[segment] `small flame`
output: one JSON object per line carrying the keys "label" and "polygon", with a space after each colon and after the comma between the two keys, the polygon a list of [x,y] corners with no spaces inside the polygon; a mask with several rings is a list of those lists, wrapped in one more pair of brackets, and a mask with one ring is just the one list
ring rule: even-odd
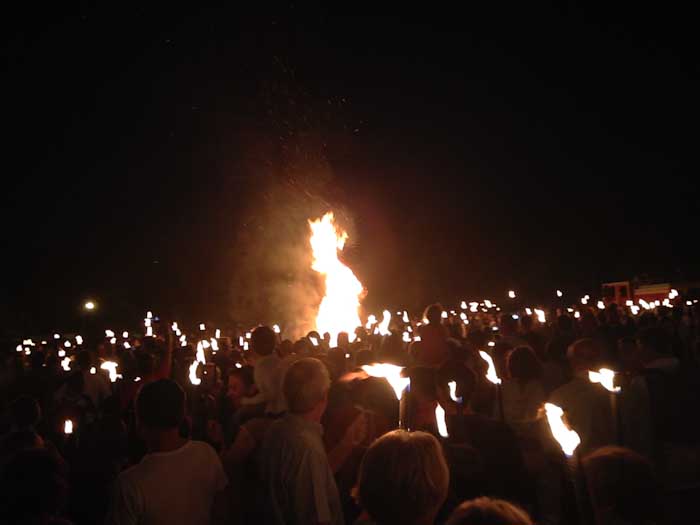
{"label": "small flame", "polygon": [[409,332],[405,331],[404,330],[402,337],[403,342],[409,343],[411,342],[411,338]]}
{"label": "small flame", "polygon": [[593,383],[599,383],[610,392],[617,393],[621,391],[621,387],[617,386],[617,388],[614,384],[615,371],[606,368],[602,368],[597,371],[588,371],[589,381]]}
{"label": "small flame", "polygon": [[512,299],[513,299],[517,296],[516,295],[515,291],[511,290],[508,293],[508,297]]}
{"label": "small flame", "polygon": [[319,343],[318,344],[318,340],[316,337],[310,336],[309,339],[313,346],[316,347],[317,347]]}
{"label": "small flame", "polygon": [[205,346],[203,345],[206,343],[208,348],[208,343],[205,341],[200,341],[197,343],[196,356],[196,360],[197,362],[201,362],[202,364],[206,364],[206,360],[204,350]]}
{"label": "small flame", "polygon": [[95,375],[96,373],[96,369],[95,367],[91,367],[89,371],[91,375]]}
{"label": "small flame", "polygon": [[448,318],[448,314],[447,311],[443,311],[441,314],[441,318],[443,319],[447,319]]}
{"label": "small flame", "polygon": [[116,335],[115,334],[112,330],[107,329],[106,331],[105,329],[105,337],[112,338]]}
{"label": "small flame", "polygon": [[325,294],[320,304],[316,320],[316,329],[320,334],[331,333],[331,347],[336,347],[338,332],[348,332],[349,342],[353,342],[355,338],[354,329],[361,324],[358,312],[363,288],[362,284],[353,273],[351,269],[339,260],[337,252],[342,251],[348,236],[347,232],[338,229],[334,222],[334,216],[332,212],[328,212],[320,219],[309,221],[311,232],[310,242],[313,253],[312,269],[325,277]]}
{"label": "small flame", "polygon": [[64,434],[69,435],[73,433],[73,423],[70,419],[64,421]]}
{"label": "small flame", "polygon": [[546,319],[545,312],[541,309],[535,309],[534,311],[537,317],[538,321],[539,322],[543,324],[546,323]]}
{"label": "small flame", "polygon": [[83,339],[81,335],[76,335],[75,339],[77,344],[80,345],[84,344],[83,343]]}
{"label": "small flame", "polygon": [[66,351],[62,349],[58,351],[58,357],[60,357],[62,358],[66,356]]}
{"label": "small flame", "polygon": [[114,345],[115,343],[116,345],[116,338],[114,337],[113,336],[110,340],[110,344]]}
{"label": "small flame", "polygon": [[468,309],[467,308],[467,303],[464,301],[462,301],[460,305],[460,308],[464,310]]}
{"label": "small flame", "polygon": [[391,313],[387,310],[383,310],[383,318],[381,323],[379,324],[375,333],[378,333],[380,335],[385,336],[392,335],[389,329],[389,325],[391,320]]}
{"label": "small flame", "polygon": [[200,323],[199,327],[200,331],[204,331],[205,329],[205,325],[204,323]]}
{"label": "small flame", "polygon": [[177,322],[173,322],[171,326],[171,330],[174,332],[180,331],[179,330],[178,324]]}
{"label": "small flame", "polygon": [[605,305],[603,301],[598,301],[597,304],[597,308],[601,310],[605,310]]}
{"label": "small flame", "polygon": [[410,378],[401,376],[404,367],[387,363],[374,363],[376,364],[362,366],[362,368],[369,376],[381,378],[385,378],[394,390],[396,395],[397,399],[401,398],[402,393],[410,383]]}
{"label": "small flame", "polygon": [[451,399],[456,402],[458,403],[462,403],[463,399],[462,397],[457,397],[456,392],[456,388],[457,386],[456,381],[449,381],[448,384]]}
{"label": "small flame", "polygon": [[376,321],[376,316],[372,314],[371,313],[368,317],[367,324],[366,322],[365,328],[368,330],[370,330],[373,325],[376,324],[377,320]]}
{"label": "small flame", "polygon": [[494,384],[501,384],[501,379],[497,375],[494,363],[492,358],[489,354],[484,351],[479,351],[479,355],[486,361],[488,365],[488,369],[485,377]]}
{"label": "small flame", "polygon": [[128,339],[129,338],[129,334],[128,331],[124,331],[122,334],[122,336],[124,339]]}
{"label": "small flame", "polygon": [[217,352],[219,350],[217,338],[211,338],[210,341],[210,345],[213,352]]}
{"label": "small flame", "polygon": [[435,415],[437,424],[438,432],[441,437],[445,438],[449,437],[449,436],[445,420],[445,411],[442,406],[438,404],[435,409]]}
{"label": "small flame", "polygon": [[273,331],[278,334],[282,333],[280,328],[279,325],[275,324],[273,326]]}
{"label": "small flame", "polygon": [[147,319],[152,319],[153,317],[153,315],[151,311],[147,311],[146,316]]}
{"label": "small flame", "polygon": [[218,339],[221,337],[221,333],[220,329],[216,329],[215,332],[215,338]]}
{"label": "small flame", "polygon": [[56,340],[60,339],[60,335],[56,333],[55,333],[53,337],[54,337],[55,341]]}
{"label": "small flame", "polygon": [[68,341],[65,341],[63,346],[66,348],[70,348],[72,346],[70,342],[70,341],[66,340]]}
{"label": "small flame", "polygon": [[69,371],[71,370],[70,365],[70,361],[71,361],[69,357],[65,357],[61,362],[61,365],[64,371]]}
{"label": "small flame", "polygon": [[194,386],[202,384],[201,383],[201,379],[197,377],[197,368],[199,364],[199,360],[196,360],[190,365],[189,370],[189,377],[191,384],[196,385]]}
{"label": "small flame", "polygon": [[118,363],[111,361],[104,361],[100,366],[100,368],[109,372],[110,381],[114,383],[118,378],[122,378],[122,375],[117,373]]}
{"label": "small flame", "polygon": [[406,310],[404,310],[403,313],[402,321],[405,323],[409,323],[410,321],[408,314]]}
{"label": "small flame", "polygon": [[563,411],[559,406],[549,403],[545,403],[546,416],[553,436],[557,441],[561,447],[563,452],[569,457],[571,457],[581,441],[579,435],[574,430],[567,427],[563,420]]}
{"label": "small flame", "polygon": [[556,295],[561,298],[563,295],[562,291],[560,290],[556,290]]}
{"label": "small flame", "polygon": [[146,336],[148,337],[152,337],[153,335],[153,330],[151,326],[148,326],[146,332]]}

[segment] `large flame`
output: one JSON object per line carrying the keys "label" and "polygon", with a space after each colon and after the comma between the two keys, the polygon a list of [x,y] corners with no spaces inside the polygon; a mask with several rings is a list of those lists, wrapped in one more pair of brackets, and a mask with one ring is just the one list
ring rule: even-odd
{"label": "large flame", "polygon": [[410,378],[402,376],[403,367],[397,365],[386,363],[374,363],[376,364],[362,366],[363,371],[367,373],[369,376],[386,379],[395,392],[396,398],[400,400],[403,392],[410,383]]}
{"label": "large flame", "polygon": [[310,242],[313,252],[313,258],[312,269],[325,276],[326,291],[320,305],[316,320],[316,329],[320,334],[329,333],[331,337],[331,346],[336,346],[338,333],[347,332],[351,343],[355,338],[355,330],[361,323],[358,312],[360,304],[360,296],[364,287],[351,270],[338,259],[338,251],[342,251],[348,236],[347,232],[338,229],[334,222],[334,216],[332,212],[328,212],[320,219],[309,221],[311,232]]}
{"label": "large flame", "polygon": [[553,436],[561,446],[563,452],[568,456],[571,457],[581,441],[578,433],[568,427],[563,420],[563,411],[559,406],[549,403],[545,403],[546,416]]}

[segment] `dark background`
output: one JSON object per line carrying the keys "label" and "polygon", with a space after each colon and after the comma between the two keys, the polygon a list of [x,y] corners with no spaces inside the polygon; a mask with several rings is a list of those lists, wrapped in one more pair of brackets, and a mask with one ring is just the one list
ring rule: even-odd
{"label": "dark background", "polygon": [[87,9],[15,8],[3,17],[5,76],[3,84],[4,161],[3,215],[7,287],[0,312],[9,330],[51,329],[75,322],[85,297],[96,298],[105,319],[138,319],[146,308],[197,319],[231,319],[236,290],[232,288],[241,236],[268,186],[278,188],[305,169],[303,163],[290,168],[288,147],[319,160],[329,170],[317,186],[311,169],[303,174],[314,198],[346,210],[353,234],[345,256],[369,291],[365,304],[417,307],[436,299],[448,302],[482,293],[499,300],[510,287],[541,301],[559,287],[570,293],[597,292],[602,281],[643,275],[665,280],[696,277],[698,206],[697,162],[698,68],[696,37],[690,13],[672,5],[617,4],[613,7],[515,7],[505,4],[451,12],[395,10],[392,16],[338,17],[321,10],[288,5],[270,13],[247,15],[235,6],[218,10],[130,8],[120,5]]}

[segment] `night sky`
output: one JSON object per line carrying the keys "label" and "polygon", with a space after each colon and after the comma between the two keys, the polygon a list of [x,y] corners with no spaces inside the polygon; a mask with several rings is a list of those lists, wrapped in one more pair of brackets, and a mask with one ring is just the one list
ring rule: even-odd
{"label": "night sky", "polygon": [[[122,5],[73,11],[26,8],[3,16],[5,70],[3,122],[5,128],[3,214],[7,290],[0,310],[8,330],[48,329],[77,321],[81,300],[96,297],[106,319],[138,319],[147,307],[186,317],[230,319],[236,265],[261,198],[281,199],[279,189],[291,180],[319,201],[346,211],[353,236],[345,257],[368,289],[367,306],[421,306],[434,299],[448,302],[479,293],[501,298],[510,287],[542,299],[556,289],[596,292],[601,282],[646,274],[664,280],[698,276],[698,82],[697,38],[690,14],[658,4],[647,12],[638,3],[619,7],[542,9],[525,4],[517,9],[502,5],[456,12],[408,11],[406,6],[386,17],[344,17],[292,5],[267,14],[244,15],[236,5],[218,10],[128,8]],[[326,166],[323,176],[307,166]]]}

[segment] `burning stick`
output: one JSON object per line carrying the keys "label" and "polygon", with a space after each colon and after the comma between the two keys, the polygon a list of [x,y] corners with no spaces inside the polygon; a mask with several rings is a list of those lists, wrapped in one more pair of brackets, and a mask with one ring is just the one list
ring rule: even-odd
{"label": "burning stick", "polygon": [[374,363],[376,364],[362,366],[363,371],[372,377],[385,378],[394,391],[397,399],[400,403],[399,414],[399,427],[403,428],[404,421],[401,415],[401,405],[404,400],[404,392],[410,384],[410,378],[402,376],[404,367],[387,363]]}
{"label": "burning stick", "polygon": [[610,408],[614,423],[616,440],[617,444],[622,445],[622,428],[621,415],[618,406],[618,397],[622,392],[622,388],[614,385],[616,372],[606,368],[602,368],[597,371],[589,371],[588,375],[590,383],[599,383],[609,392]]}

